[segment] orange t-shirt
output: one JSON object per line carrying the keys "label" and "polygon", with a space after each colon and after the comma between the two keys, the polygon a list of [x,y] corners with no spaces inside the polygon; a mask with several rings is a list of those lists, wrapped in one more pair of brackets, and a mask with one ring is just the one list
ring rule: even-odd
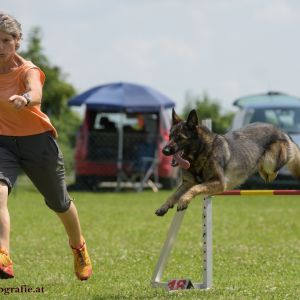
{"label": "orange t-shirt", "polygon": [[33,135],[49,131],[53,134],[54,137],[57,137],[57,132],[47,115],[42,112],[40,104],[28,107],[25,107],[19,110],[15,109],[12,104],[8,101],[11,96],[25,94],[25,88],[24,80],[26,72],[30,69],[37,69],[40,73],[40,80],[43,86],[45,79],[45,75],[39,68],[29,61],[24,61],[24,63],[10,73],[0,74],[0,135],[11,136],[24,136]]}

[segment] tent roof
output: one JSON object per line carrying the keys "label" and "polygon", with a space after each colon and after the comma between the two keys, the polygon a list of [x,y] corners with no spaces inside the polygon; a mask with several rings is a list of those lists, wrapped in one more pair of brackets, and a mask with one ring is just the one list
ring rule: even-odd
{"label": "tent roof", "polygon": [[71,106],[79,106],[86,103],[87,108],[103,110],[104,111],[116,111],[139,112],[154,112],[158,111],[162,108],[171,108],[175,106],[175,102],[164,95],[150,87],[142,85],[122,82],[117,82],[98,86],[90,89],[70,99],[68,103]]}

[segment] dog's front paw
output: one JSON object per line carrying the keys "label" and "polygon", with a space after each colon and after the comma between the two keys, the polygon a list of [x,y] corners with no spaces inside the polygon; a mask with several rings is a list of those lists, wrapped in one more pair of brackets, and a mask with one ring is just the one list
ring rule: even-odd
{"label": "dog's front paw", "polygon": [[167,212],[169,209],[170,208],[173,208],[173,205],[170,207],[167,205],[163,205],[158,209],[156,210],[155,214],[158,216],[164,216]]}
{"label": "dog's front paw", "polygon": [[163,216],[167,213],[168,209],[162,208],[162,207],[158,209],[155,211],[155,214],[158,216]]}
{"label": "dog's front paw", "polygon": [[189,195],[186,195],[180,199],[177,206],[177,211],[182,211],[188,208],[188,206],[192,199]]}
{"label": "dog's front paw", "polygon": [[188,208],[189,202],[185,201],[180,201],[177,206],[177,211],[182,211]]}

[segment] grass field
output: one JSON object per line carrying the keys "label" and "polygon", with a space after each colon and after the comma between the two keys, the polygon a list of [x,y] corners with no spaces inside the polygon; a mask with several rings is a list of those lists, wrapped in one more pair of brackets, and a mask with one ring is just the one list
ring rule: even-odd
{"label": "grass field", "polygon": [[[99,193],[71,192],[79,211],[84,232],[94,267],[94,276],[86,282],[79,282],[73,273],[73,260],[63,228],[55,214],[44,205],[42,198],[32,187],[19,186],[9,199],[12,226],[11,239],[11,253],[15,269],[15,279],[0,282],[1,299],[4,299],[4,291],[10,288],[16,289],[26,285],[26,288],[43,289],[43,293],[12,292],[7,297],[13,299],[33,299],[37,298],[56,299],[201,299],[300,299],[300,199],[296,197],[215,197],[213,201],[213,230],[214,266],[213,289],[206,291],[193,290],[169,293],[161,289],[150,288],[150,280],[174,212],[170,211],[164,218],[155,217],[154,211],[168,195],[167,190],[156,193],[149,191],[140,193],[130,192],[119,193],[107,192]],[[198,196],[188,209],[167,267],[164,274],[164,280],[175,278],[190,278],[197,282],[202,281],[201,254],[201,200]]]}

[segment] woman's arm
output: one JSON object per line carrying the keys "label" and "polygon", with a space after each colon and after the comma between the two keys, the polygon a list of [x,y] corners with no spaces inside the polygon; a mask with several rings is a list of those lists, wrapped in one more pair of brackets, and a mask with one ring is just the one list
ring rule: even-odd
{"label": "woman's arm", "polygon": [[9,101],[13,104],[16,109],[21,109],[26,106],[32,106],[36,105],[41,104],[42,96],[42,84],[40,78],[40,73],[38,69],[29,69],[26,74],[25,77],[24,81],[25,85],[25,93],[21,95],[14,95],[9,98]]}

